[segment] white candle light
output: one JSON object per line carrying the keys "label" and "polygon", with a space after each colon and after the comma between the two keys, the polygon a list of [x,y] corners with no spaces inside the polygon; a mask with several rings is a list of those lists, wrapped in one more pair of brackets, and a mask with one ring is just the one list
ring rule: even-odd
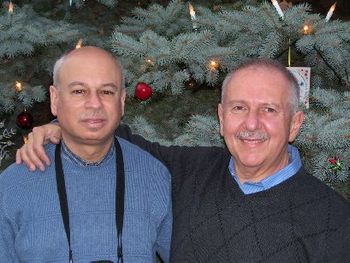
{"label": "white candle light", "polygon": [[271,1],[277,12],[282,19],[284,19],[284,14],[281,8],[280,7],[278,2],[276,1],[278,0],[271,0]]}
{"label": "white candle light", "polygon": [[11,1],[10,2],[8,7],[8,11],[11,15],[13,12],[13,5]]}
{"label": "white candle light", "polygon": [[196,21],[196,16],[195,11],[192,5],[191,4],[190,2],[189,4],[189,10],[192,22],[193,28],[194,29],[196,30],[198,27],[198,25]]}
{"label": "white candle light", "polygon": [[13,15],[13,11],[14,7],[11,1],[10,0],[8,7],[8,15],[11,26],[12,25],[12,21],[13,17],[12,19]]}
{"label": "white candle light", "polygon": [[196,15],[193,7],[190,2],[189,4],[189,10],[191,18],[191,20],[195,20],[196,19]]}
{"label": "white candle light", "polygon": [[333,14],[334,11],[336,7],[336,1],[330,8],[327,14],[325,19],[326,21],[327,22],[328,22]]}

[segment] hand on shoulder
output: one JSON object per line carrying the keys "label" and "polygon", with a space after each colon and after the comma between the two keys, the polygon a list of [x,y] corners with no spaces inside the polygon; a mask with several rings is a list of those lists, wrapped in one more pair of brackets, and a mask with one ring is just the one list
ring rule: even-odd
{"label": "hand on shoulder", "polygon": [[27,166],[29,170],[33,171],[37,169],[37,168],[43,171],[45,170],[45,165],[50,165],[50,161],[44,149],[44,145],[50,142],[56,144],[60,143],[61,135],[61,129],[58,123],[50,123],[38,127],[34,127],[32,131],[28,136],[28,142],[18,149],[16,153],[16,163],[19,164],[23,163]]}

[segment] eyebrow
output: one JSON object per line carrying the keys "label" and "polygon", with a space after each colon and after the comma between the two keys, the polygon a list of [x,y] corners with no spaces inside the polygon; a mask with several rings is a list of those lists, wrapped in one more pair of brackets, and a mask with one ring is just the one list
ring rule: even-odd
{"label": "eyebrow", "polygon": [[105,83],[107,84],[103,84],[102,87],[112,87],[116,89],[117,90],[121,89],[120,88],[120,87],[113,83]]}
{"label": "eyebrow", "polygon": [[[239,104],[247,104],[247,102],[243,100],[233,100],[229,101],[225,103],[224,104],[230,107],[238,103]],[[261,106],[273,106],[277,108],[281,108],[281,106],[282,105],[278,104],[271,102],[272,103],[268,102],[266,102],[258,104]]]}
{"label": "eyebrow", "polygon": [[[86,83],[78,81],[74,81],[70,83],[69,82],[68,87],[71,88],[78,85],[79,86],[88,87],[90,86]],[[116,89],[117,90],[121,89],[115,84],[111,82],[110,83],[106,83],[101,85],[103,87],[112,87]]]}
{"label": "eyebrow", "polygon": [[244,104],[245,104],[247,103],[243,100],[232,100],[222,103],[229,106],[231,106],[237,103]]}

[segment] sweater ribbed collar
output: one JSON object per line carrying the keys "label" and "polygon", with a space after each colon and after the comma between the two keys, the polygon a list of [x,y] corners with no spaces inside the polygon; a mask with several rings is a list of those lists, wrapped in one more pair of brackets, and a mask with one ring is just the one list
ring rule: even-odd
{"label": "sweater ribbed collar", "polygon": [[99,166],[107,161],[114,156],[115,148],[114,143],[112,143],[110,148],[107,153],[100,161],[94,162],[87,161],[83,159],[77,155],[72,152],[67,146],[64,142],[63,139],[61,145],[63,159],[64,158],[66,158],[72,161],[78,165],[83,167],[92,166]]}

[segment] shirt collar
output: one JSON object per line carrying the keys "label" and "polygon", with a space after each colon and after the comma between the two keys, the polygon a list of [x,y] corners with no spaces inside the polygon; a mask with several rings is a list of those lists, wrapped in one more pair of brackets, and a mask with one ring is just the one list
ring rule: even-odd
{"label": "shirt collar", "polygon": [[250,182],[240,183],[236,175],[235,171],[233,158],[230,159],[229,166],[229,170],[232,176],[239,186],[242,191],[246,194],[250,194],[266,190],[271,188],[283,182],[297,173],[297,172],[301,167],[301,162],[300,155],[298,149],[293,146],[289,145],[288,144],[289,163],[286,167],[269,176],[258,182]]}

